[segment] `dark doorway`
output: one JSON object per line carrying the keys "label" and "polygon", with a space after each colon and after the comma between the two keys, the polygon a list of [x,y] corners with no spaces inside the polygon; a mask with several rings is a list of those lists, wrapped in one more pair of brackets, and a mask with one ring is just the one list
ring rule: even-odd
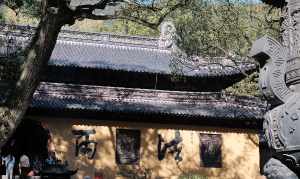
{"label": "dark doorway", "polygon": [[37,157],[40,159],[46,159],[48,155],[47,145],[49,137],[50,137],[49,130],[43,127],[42,123],[41,122],[29,119],[24,119],[21,123],[16,130],[13,136],[12,137],[2,149],[2,154],[9,153],[10,153],[14,155],[17,161],[19,160],[20,156],[25,155],[23,154],[27,155],[30,159],[33,159]]}

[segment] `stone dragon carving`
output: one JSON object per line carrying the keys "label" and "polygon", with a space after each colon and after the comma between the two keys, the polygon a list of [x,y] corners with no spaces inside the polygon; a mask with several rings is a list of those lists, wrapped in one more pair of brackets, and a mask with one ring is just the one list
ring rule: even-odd
{"label": "stone dragon carving", "polygon": [[300,164],[300,84],[299,80],[300,74],[300,0],[287,0],[283,8],[282,6],[282,18],[281,33],[282,43],[266,36],[259,39],[254,43],[249,55],[256,59],[261,64],[259,83],[259,87],[263,95],[270,104],[271,105],[270,109],[265,115],[263,125],[264,136],[267,141],[269,146],[274,152],[273,158],[268,161],[264,167],[264,173],[268,179],[298,179]]}
{"label": "stone dragon carving", "polygon": [[160,35],[158,44],[159,48],[163,49],[167,49],[172,48],[172,47],[174,44],[174,38],[176,35],[176,30],[175,26],[172,21],[166,21],[161,24],[160,29],[161,34]]}

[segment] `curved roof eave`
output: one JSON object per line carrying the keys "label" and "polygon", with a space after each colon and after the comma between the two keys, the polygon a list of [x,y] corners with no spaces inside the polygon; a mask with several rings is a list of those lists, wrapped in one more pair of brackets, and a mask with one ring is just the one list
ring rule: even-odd
{"label": "curved roof eave", "polygon": [[181,116],[199,118],[211,118],[220,120],[227,119],[234,120],[239,123],[247,120],[259,122],[263,118],[263,114],[265,109],[265,103],[257,98],[249,97],[242,97],[226,95],[222,95],[221,93],[205,92],[191,92],[171,91],[159,90],[137,89],[98,86],[84,85],[76,85],[56,83],[47,83],[43,82],[35,93],[32,102],[31,108],[56,110],[95,111],[101,112],[122,113],[156,114],[170,116]]}

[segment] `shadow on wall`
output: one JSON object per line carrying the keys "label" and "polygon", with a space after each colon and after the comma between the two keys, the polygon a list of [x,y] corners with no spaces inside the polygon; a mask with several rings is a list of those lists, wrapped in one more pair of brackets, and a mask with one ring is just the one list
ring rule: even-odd
{"label": "shadow on wall", "polygon": [[[93,177],[96,175],[102,176],[109,179],[114,178],[119,179],[123,178],[138,179],[158,179],[163,178],[198,179],[216,179],[220,178],[227,179],[257,179],[264,178],[259,175],[258,149],[253,140],[249,140],[248,134],[234,133],[222,133],[222,168],[206,168],[200,167],[199,140],[199,133],[204,129],[194,130],[185,129],[180,131],[183,141],[182,155],[183,161],[178,163],[174,159],[174,155],[167,154],[164,160],[158,161],[157,154],[158,134],[161,134],[167,142],[174,138],[174,129],[163,129],[156,127],[150,128],[146,128],[147,125],[133,125],[129,124],[125,125],[108,125],[100,122],[94,123],[83,123],[79,124],[73,120],[46,119],[42,121],[47,123],[54,138],[55,149],[61,160],[68,160],[71,168],[79,168],[76,178],[81,179],[85,176],[89,176]],[[139,129],[141,133],[140,162],[136,165],[117,165],[115,157],[116,141],[116,128],[126,128]],[[75,157],[75,138],[71,131],[75,128],[78,129],[96,129],[96,134],[90,138],[98,142],[97,149],[94,159],[90,160],[86,157],[82,155]]]}
{"label": "shadow on wall", "polygon": [[[9,153],[13,155],[16,159],[16,163],[18,163],[20,157],[25,154],[26,155],[31,159],[38,158],[42,160],[45,160],[48,156],[47,142],[50,137],[48,129],[44,127],[42,123],[32,120],[28,119],[24,119],[20,124],[11,138],[7,143],[1,150],[1,154],[5,156],[5,155]],[[13,146],[10,146],[11,143],[13,143]]]}

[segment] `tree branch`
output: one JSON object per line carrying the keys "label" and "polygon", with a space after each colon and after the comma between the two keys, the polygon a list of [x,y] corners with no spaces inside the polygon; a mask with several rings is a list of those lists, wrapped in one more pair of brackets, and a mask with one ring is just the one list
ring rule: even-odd
{"label": "tree branch", "polygon": [[[149,27],[149,28],[157,30],[157,28],[163,21],[168,15],[177,9],[186,5],[187,5],[190,0],[184,0],[179,2],[174,5],[168,5],[171,7],[166,7],[162,8],[154,6],[154,2],[156,0],[151,1],[153,2],[150,6],[141,5],[141,4],[134,3],[131,1],[113,1],[114,2],[127,2],[128,6],[126,10],[126,11],[130,11],[130,13],[124,13],[124,9],[119,11],[114,11],[116,12],[112,15],[100,15],[94,14],[94,11],[98,9],[104,9],[108,4],[113,2],[109,0],[104,0],[100,2],[93,5],[85,5],[77,6],[74,11],[73,15],[75,19],[82,19],[84,18],[96,20],[108,20],[119,19],[128,20]],[[133,16],[134,12],[138,13],[147,11],[148,10],[152,11],[153,15],[161,14],[158,18],[153,18],[156,20],[150,20],[146,18],[150,16],[149,15],[145,18],[146,17],[137,16]]]}
{"label": "tree branch", "polygon": [[0,108],[0,148],[5,144],[23,118],[30,104],[33,94],[35,90],[38,86],[40,81],[40,76],[47,66],[49,60],[52,52],[54,48],[57,38],[61,28],[66,21],[63,10],[59,9],[57,13],[51,13],[48,9],[54,7],[59,8],[64,6],[63,4],[54,2],[50,0],[42,0],[42,18],[37,29],[35,34],[28,46],[24,52],[25,60],[21,68],[21,72],[16,83],[6,101],[5,106]]}

